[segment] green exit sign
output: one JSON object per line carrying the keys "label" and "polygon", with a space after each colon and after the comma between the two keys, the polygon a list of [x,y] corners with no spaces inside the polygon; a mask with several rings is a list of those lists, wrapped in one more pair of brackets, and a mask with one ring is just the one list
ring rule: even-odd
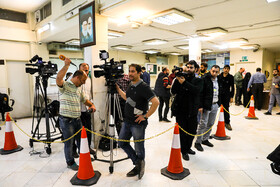
{"label": "green exit sign", "polygon": [[246,56],[242,56],[242,61],[245,62],[243,61],[248,61],[248,57]]}

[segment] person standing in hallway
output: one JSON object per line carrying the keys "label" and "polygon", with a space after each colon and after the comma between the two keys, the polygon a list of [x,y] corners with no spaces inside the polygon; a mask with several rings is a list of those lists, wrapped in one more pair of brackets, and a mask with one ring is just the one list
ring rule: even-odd
{"label": "person standing in hallway", "polygon": [[[235,101],[235,105],[240,106],[238,105],[242,105],[241,99],[242,95],[242,89],[243,77],[242,73],[246,70],[245,69],[241,67],[239,71],[234,75],[234,82],[236,85],[236,90]],[[245,87],[244,89],[246,89]]]}
{"label": "person standing in hallway", "polygon": [[[124,116],[124,123],[122,127],[120,132],[119,139],[130,140],[132,136],[134,140],[145,139],[145,130],[148,124],[148,118],[154,113],[158,106],[159,102],[155,95],[149,86],[140,79],[141,70],[141,66],[136,64],[130,64],[129,67],[129,78],[131,82],[125,94],[116,83],[116,88],[118,92],[124,100],[126,100]],[[142,178],[144,174],[145,164],[145,152],[144,141],[139,142],[135,142],[135,151],[131,146],[129,142],[119,142],[120,147],[124,150],[135,166],[131,171],[127,173],[127,177],[132,177],[138,175],[138,179]],[[153,103],[149,109],[149,102]]]}
{"label": "person standing in hallway", "polygon": [[[209,141],[211,130],[209,130],[212,126],[214,124],[217,112],[220,105],[221,98],[220,91],[220,85],[218,76],[220,71],[220,67],[217,65],[213,65],[211,68],[210,72],[207,73],[203,78],[203,90],[201,94],[200,103],[200,107],[198,108],[203,108],[203,113],[202,113],[200,122],[198,126],[197,134],[199,135],[203,134],[205,135],[200,136],[198,136],[196,141],[195,143],[195,147],[198,151],[202,151],[204,150],[201,144],[211,147],[215,146],[211,143]],[[205,134],[204,133],[207,131],[209,131]]]}
{"label": "person standing in hallway", "polygon": [[[203,87],[203,83],[202,79],[195,77],[195,67],[196,61],[191,61],[186,64],[186,72],[185,76],[177,77],[174,80],[171,90],[171,93],[175,95],[175,98],[172,105],[172,112],[176,118],[176,122],[186,131],[192,134],[196,134],[197,126],[197,116],[200,103],[200,93]],[[189,154],[196,154],[191,148],[194,136],[189,135],[184,132],[180,129],[180,134],[181,150],[182,156],[184,160],[189,160]]]}
{"label": "person standing in hallway", "polygon": [[202,64],[201,62],[200,71],[198,75],[199,77],[203,78],[206,73],[208,73],[207,67],[208,69],[208,64],[204,62]]}
{"label": "person standing in hallway", "polygon": [[221,90],[219,91],[221,96],[221,103],[223,106],[228,112],[225,111],[224,114],[225,126],[228,130],[232,130],[232,128],[230,122],[230,114],[228,113],[229,111],[229,104],[233,102],[234,92],[234,79],[232,75],[230,73],[229,75],[230,67],[229,65],[225,65],[223,69],[223,71],[219,76],[220,82],[220,86]]}
{"label": "person standing in hallway", "polygon": [[[167,115],[169,111],[170,92],[171,85],[170,85],[168,80],[169,70],[168,68],[163,68],[162,72],[158,75],[155,85],[155,89],[154,90],[159,99],[160,103],[158,110],[159,120],[160,121],[170,122],[171,121],[167,119]],[[165,107],[163,117],[162,114],[162,110],[165,103]]]}
{"label": "person standing in hallway", "polygon": [[142,78],[145,83],[149,86],[150,86],[150,75],[147,71],[146,73],[146,68],[144,67],[141,68],[142,74]]}
{"label": "person standing in hallway", "polygon": [[257,68],[256,71],[256,73],[251,77],[247,87],[247,90],[249,93],[251,84],[252,86],[252,93],[254,97],[255,103],[255,107],[259,110],[261,110],[263,102],[263,95],[264,85],[262,85],[268,81],[263,73],[261,73],[261,68]]}
{"label": "person standing in hallway", "polygon": [[[270,92],[270,96],[269,107],[268,111],[265,113],[263,114],[267,115],[271,115],[272,113],[272,109],[274,105],[275,101],[275,99],[280,107],[280,76],[277,74],[279,74],[279,70],[278,69],[274,69],[273,72],[273,76],[274,76],[272,80],[272,84]],[[280,112],[279,112],[277,113],[276,114],[276,115],[280,115]]]}
{"label": "person standing in hallway", "polygon": [[[250,102],[251,96],[252,95],[251,88],[249,92],[247,92],[247,89],[243,89],[243,106],[248,108],[251,107],[247,104]],[[248,71],[245,75],[243,82],[243,86],[241,87],[246,88],[247,88],[249,82],[251,77],[251,73],[249,72]]]}

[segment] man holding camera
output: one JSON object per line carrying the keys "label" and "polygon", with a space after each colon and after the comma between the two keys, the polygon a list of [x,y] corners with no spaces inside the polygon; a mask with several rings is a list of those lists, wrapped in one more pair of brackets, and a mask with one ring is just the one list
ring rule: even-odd
{"label": "man holding camera", "polygon": [[[88,75],[84,71],[78,70],[74,73],[70,81],[64,81],[63,79],[66,74],[71,62],[69,58],[64,59],[65,64],[62,68],[57,74],[56,83],[59,88],[60,94],[61,92],[60,98],[60,102],[59,121],[63,136],[64,140],[70,137],[80,130],[82,126],[80,118],[81,113],[81,109],[80,102],[84,103],[85,105],[89,107],[88,109],[94,112],[96,111],[94,104],[90,102],[82,91],[79,87],[85,83]],[[76,171],[79,166],[75,162],[73,155],[73,138],[64,143],[64,152],[66,160],[67,166],[69,168]],[[74,137],[77,142],[78,148],[80,145],[80,133]]]}
{"label": "man holding camera", "polygon": [[203,78],[203,91],[201,94],[200,103],[200,107],[203,108],[203,111],[200,122],[198,126],[197,134],[199,135],[196,140],[195,147],[198,151],[203,151],[201,144],[211,147],[215,146],[208,140],[210,136],[211,130],[208,130],[211,128],[215,121],[216,116],[220,103],[220,96],[221,98],[220,92],[220,88],[219,90],[220,85],[218,77],[220,71],[220,67],[217,65],[213,65],[211,68],[210,72],[207,73]]}
{"label": "man holding camera", "polygon": [[[176,95],[172,105],[172,113],[176,118],[176,122],[186,131],[192,134],[196,134],[197,126],[197,115],[199,107],[200,101],[200,93],[202,89],[203,85],[202,79],[195,77],[195,67],[196,61],[191,61],[186,64],[186,72],[177,73],[171,89],[171,93]],[[181,150],[182,156],[184,160],[189,160],[189,154],[196,154],[191,148],[194,136],[189,135],[184,132],[180,129],[180,134]]]}
{"label": "man holding camera", "polygon": [[[160,103],[149,86],[140,79],[141,70],[141,66],[132,63],[129,67],[129,78],[131,82],[125,94],[116,83],[116,88],[118,92],[124,100],[126,100],[124,116],[124,123],[122,127],[120,132],[119,139],[130,140],[132,136],[134,140],[141,140],[145,138],[145,130],[147,126],[148,122],[148,118],[154,113]],[[138,175],[138,179],[142,178],[144,174],[145,162],[145,154],[144,141],[139,142],[135,142],[135,151],[131,146],[129,142],[124,142],[120,141],[119,144],[122,149],[126,152],[128,156],[132,161],[135,166],[131,171],[127,173],[127,177],[132,177]],[[152,104],[149,110],[149,102],[153,103]]]}

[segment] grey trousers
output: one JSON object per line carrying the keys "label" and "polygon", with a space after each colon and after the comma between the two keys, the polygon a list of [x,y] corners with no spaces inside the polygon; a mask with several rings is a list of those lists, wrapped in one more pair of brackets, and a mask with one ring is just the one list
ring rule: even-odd
{"label": "grey trousers", "polygon": [[280,94],[270,94],[269,108],[268,111],[271,112],[272,112],[272,109],[275,101],[275,99],[280,107]]}
{"label": "grey trousers", "polygon": [[204,141],[208,140],[211,132],[211,131],[212,130],[208,131],[210,127],[214,124],[217,112],[219,107],[217,103],[212,105],[211,110],[203,110],[203,111],[200,122],[199,123],[197,131],[197,135],[199,135],[205,133],[207,130],[208,132],[202,136],[198,136],[196,142],[194,143],[202,143],[202,141]]}

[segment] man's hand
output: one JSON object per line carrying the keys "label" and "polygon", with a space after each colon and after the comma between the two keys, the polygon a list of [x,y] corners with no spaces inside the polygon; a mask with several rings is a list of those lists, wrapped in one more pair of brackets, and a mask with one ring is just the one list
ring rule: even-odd
{"label": "man's hand", "polygon": [[230,103],[233,103],[233,98],[230,98]]}
{"label": "man's hand", "polygon": [[66,66],[70,66],[71,60],[69,58],[65,58],[65,60],[64,61]]}
{"label": "man's hand", "polygon": [[93,104],[87,109],[90,111],[92,111],[92,113],[96,111],[96,109],[94,105]]}
{"label": "man's hand", "polygon": [[199,108],[198,110],[202,115],[203,111],[203,108]]}
{"label": "man's hand", "polygon": [[171,88],[171,85],[167,85],[166,88]]}
{"label": "man's hand", "polygon": [[141,122],[146,120],[144,117],[144,115],[136,115],[137,119],[134,121],[139,124],[141,123]]}
{"label": "man's hand", "polygon": [[178,80],[180,84],[183,84],[185,80],[185,79],[182,75],[181,77],[177,77],[177,81]]}
{"label": "man's hand", "polygon": [[276,83],[275,88],[279,88],[279,85],[277,84]]}
{"label": "man's hand", "polygon": [[250,88],[247,88],[247,92],[251,91],[250,90]]}

